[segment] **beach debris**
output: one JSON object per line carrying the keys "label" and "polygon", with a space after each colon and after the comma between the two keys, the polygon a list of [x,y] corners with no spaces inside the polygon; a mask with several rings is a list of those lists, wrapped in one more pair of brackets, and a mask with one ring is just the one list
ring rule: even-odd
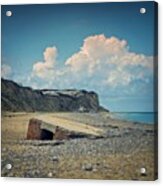
{"label": "beach debris", "polygon": [[33,140],[34,139],[38,140],[41,139],[41,121],[33,118],[29,120],[28,128],[27,135],[27,139]]}
{"label": "beach debris", "polygon": [[[101,129],[95,128],[94,128],[91,126],[85,126],[83,123],[83,126],[80,122],[81,128],[81,132],[78,130],[69,129],[65,127],[61,127],[56,124],[55,126],[55,121],[51,120],[50,119],[51,123],[49,122],[46,123],[46,122],[39,119],[33,118],[29,120],[27,135],[27,139],[30,140],[65,140],[79,138],[91,138],[95,139],[103,136],[102,135]],[[74,129],[76,124],[76,123],[71,121],[67,121],[69,122],[68,124],[70,125],[74,125]],[[87,129],[86,131],[84,127],[88,127],[88,131]],[[68,122],[62,119],[61,121],[66,122]],[[83,128],[84,128],[85,131],[83,131]]]}

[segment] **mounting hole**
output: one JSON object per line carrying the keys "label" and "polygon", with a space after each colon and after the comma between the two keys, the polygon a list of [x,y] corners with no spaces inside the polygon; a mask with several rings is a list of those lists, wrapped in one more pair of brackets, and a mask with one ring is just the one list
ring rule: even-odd
{"label": "mounting hole", "polygon": [[6,16],[11,17],[12,15],[12,11],[6,11]]}
{"label": "mounting hole", "polygon": [[141,175],[142,174],[146,174],[146,168],[142,167],[140,170]]}
{"label": "mounting hole", "polygon": [[146,9],[144,8],[140,8],[140,12],[141,14],[145,14],[146,13]]}
{"label": "mounting hole", "polygon": [[6,164],[6,169],[10,170],[11,168],[12,170],[12,165],[10,164]]}

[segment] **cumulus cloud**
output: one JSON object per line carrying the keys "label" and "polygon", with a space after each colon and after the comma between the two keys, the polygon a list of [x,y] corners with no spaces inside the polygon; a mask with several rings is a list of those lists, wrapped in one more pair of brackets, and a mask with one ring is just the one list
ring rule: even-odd
{"label": "cumulus cloud", "polygon": [[43,54],[44,58],[44,60],[40,62],[36,62],[33,66],[33,74],[31,75],[44,79],[48,78],[48,79],[52,77],[55,73],[55,66],[57,54],[57,48],[55,47],[49,47],[47,48],[46,48]]}
{"label": "cumulus cloud", "polygon": [[56,60],[58,51],[56,47],[48,47],[44,52],[44,60],[40,62],[36,62],[33,66],[33,76],[36,77],[49,80],[50,85],[57,84],[56,87],[62,85],[62,88],[69,87],[77,87],[78,85],[83,86],[87,85],[92,87],[97,85],[103,87],[110,87],[114,88],[119,87],[125,87],[131,85],[134,81],[139,81],[147,84],[153,76],[153,57],[142,54],[134,53],[129,50],[129,46],[126,40],[115,37],[107,37],[103,34],[98,35],[90,36],[85,38],[81,47],[79,51],[75,53],[71,56],[65,61],[63,66],[59,70],[57,67],[57,62]]}
{"label": "cumulus cloud", "polygon": [[73,55],[65,62],[66,66],[69,66],[72,72],[79,73],[83,71],[91,76],[93,76],[101,73],[106,75],[102,81],[107,85],[114,86],[114,87],[120,85],[124,86],[129,84],[134,80],[138,79],[145,80],[147,75],[146,70],[150,71],[152,74],[153,64],[153,57],[149,56],[146,56],[142,54],[137,54],[129,51],[129,47],[126,40],[121,40],[115,37],[108,38],[104,36],[106,35],[101,34],[101,35],[90,36],[85,39],[83,45],[79,51]]}
{"label": "cumulus cloud", "polygon": [[9,65],[5,64],[2,64],[1,69],[1,77],[6,78],[10,77],[11,73],[12,73],[12,69]]}
{"label": "cumulus cloud", "polygon": [[105,65],[108,59],[120,55],[120,54],[125,52],[127,42],[124,40],[120,40],[114,37],[108,38],[106,38],[103,34],[101,35],[90,36],[85,39],[83,45],[80,50],[80,51],[75,54],[68,59],[65,64],[71,66],[71,69],[74,71],[79,71],[83,69],[87,69],[90,74],[94,74],[92,73],[97,70],[101,65]]}

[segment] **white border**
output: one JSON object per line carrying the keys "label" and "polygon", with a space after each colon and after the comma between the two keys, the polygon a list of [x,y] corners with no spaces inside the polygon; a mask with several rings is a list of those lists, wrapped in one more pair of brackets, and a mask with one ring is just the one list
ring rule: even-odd
{"label": "white border", "polygon": [[[118,186],[116,185],[126,186],[126,184],[131,185],[135,185],[139,184],[144,185],[163,185],[163,180],[162,176],[163,168],[163,164],[162,160],[163,154],[163,147],[161,146],[161,142],[163,145],[163,115],[161,112],[163,109],[163,100],[161,95],[163,95],[163,52],[160,51],[163,47],[163,42],[162,38],[161,33],[163,33],[163,27],[160,20],[162,20],[163,18],[163,0],[158,0],[156,1],[159,3],[159,114],[159,164],[159,180],[152,182],[131,181],[115,181],[107,180],[109,181],[103,180],[105,181],[97,180],[75,180],[47,179],[27,178],[0,178],[0,184],[1,186],[6,185],[4,186],[14,185],[14,184],[18,186],[21,185],[28,186],[30,183],[30,186],[35,186],[36,184],[40,186],[58,185],[63,186],[63,185],[72,186],[72,185],[77,186],[85,185],[94,186],[101,185],[105,186],[112,185]],[[45,4],[58,3],[66,3],[73,2],[71,3],[88,2],[129,2],[126,0],[121,1],[115,0],[111,1],[105,0],[100,1],[94,0],[64,0],[47,0],[49,1],[41,0],[11,0],[1,0],[1,5],[14,4]]]}

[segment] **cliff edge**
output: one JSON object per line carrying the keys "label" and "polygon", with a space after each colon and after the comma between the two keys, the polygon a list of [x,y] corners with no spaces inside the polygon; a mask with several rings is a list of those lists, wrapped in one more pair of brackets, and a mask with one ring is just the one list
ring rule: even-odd
{"label": "cliff edge", "polygon": [[59,111],[66,112],[90,112],[109,111],[104,108],[100,106],[98,97],[97,93],[91,91],[71,89],[60,90],[52,89],[35,90],[29,87],[25,87],[21,86],[14,82],[10,80],[1,79],[1,105],[2,111],[8,111],[19,112],[23,111],[30,112],[38,111],[51,112],[61,112]]}

